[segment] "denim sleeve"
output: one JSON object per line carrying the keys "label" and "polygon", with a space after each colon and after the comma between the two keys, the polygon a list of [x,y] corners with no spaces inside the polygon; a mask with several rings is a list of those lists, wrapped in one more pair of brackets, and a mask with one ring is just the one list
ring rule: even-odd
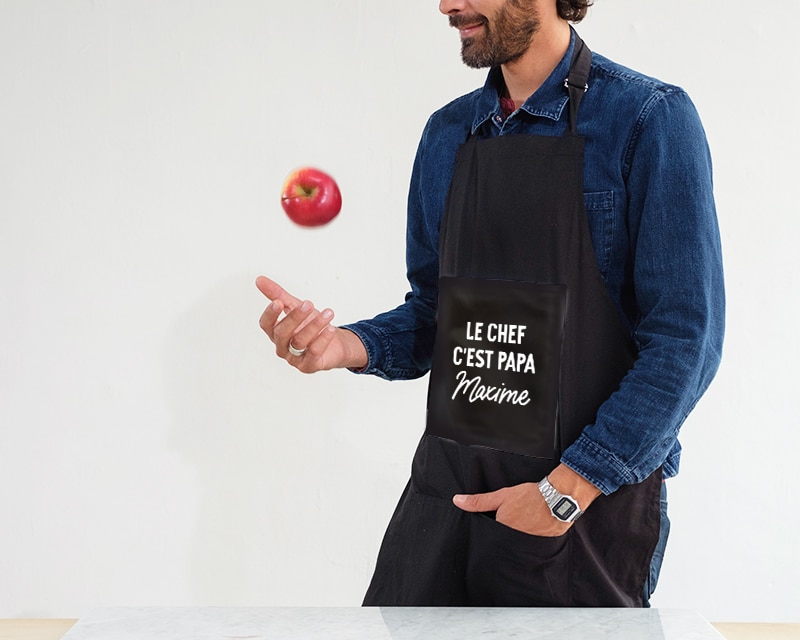
{"label": "denim sleeve", "polygon": [[715,375],[721,356],[724,327],[724,289],[720,240],[713,196],[711,161],[704,131],[692,102],[684,92],[674,89],[654,94],[643,109],[631,135],[624,160],[627,182],[629,239],[631,260],[630,277],[638,308],[633,333],[639,352],[637,360],[615,393],[599,409],[595,423],[586,427],[577,441],[564,452],[561,461],[609,494],[624,484],[640,483],[661,465],[676,445],[678,430]]}
{"label": "denim sleeve", "polygon": [[[431,127],[429,123],[424,132],[416,156],[409,190],[406,247],[407,277],[412,289],[405,295],[405,302],[396,308],[368,320],[363,320],[343,327],[356,333],[365,345],[369,360],[367,367],[355,373],[376,375],[388,380],[414,379],[422,376],[430,370],[436,326],[436,309],[438,294],[438,222],[427,220],[424,210],[438,210],[424,198],[424,178],[425,152]],[[442,172],[437,170],[434,179],[441,179]]]}

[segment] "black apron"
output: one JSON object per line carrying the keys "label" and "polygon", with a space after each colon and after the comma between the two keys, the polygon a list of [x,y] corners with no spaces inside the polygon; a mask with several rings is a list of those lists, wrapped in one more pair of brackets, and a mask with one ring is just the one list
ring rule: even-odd
{"label": "black apron", "polygon": [[591,62],[589,49],[577,38],[568,86],[571,126],[563,137],[516,135],[479,140],[471,136],[458,152],[440,236],[440,281],[436,340],[430,380],[426,431],[414,457],[411,477],[388,527],[364,604],[384,606],[642,606],[643,589],[659,531],[660,470],[639,485],[626,485],[610,496],[599,496],[565,535],[551,538],[528,535],[494,521],[493,514],[465,513],[452,504],[452,495],[481,493],[541,479],[559,464],[561,454],[594,419],[599,407],[617,388],[636,358],[636,350],[599,273],[583,203],[583,139],[577,135],[577,113]]}

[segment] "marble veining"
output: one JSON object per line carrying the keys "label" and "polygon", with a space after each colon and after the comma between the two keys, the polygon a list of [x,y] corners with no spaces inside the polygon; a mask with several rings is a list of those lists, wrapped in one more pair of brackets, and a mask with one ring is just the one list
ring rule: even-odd
{"label": "marble veining", "polygon": [[294,607],[232,608],[228,607],[152,608],[112,608],[98,609],[79,621],[67,634],[63,640],[296,640],[310,638],[324,640],[414,640],[422,639],[449,640],[495,639],[532,640],[719,640],[723,637],[697,613],[681,610],[635,609],[520,609],[484,608],[376,608],[346,607],[318,608]]}

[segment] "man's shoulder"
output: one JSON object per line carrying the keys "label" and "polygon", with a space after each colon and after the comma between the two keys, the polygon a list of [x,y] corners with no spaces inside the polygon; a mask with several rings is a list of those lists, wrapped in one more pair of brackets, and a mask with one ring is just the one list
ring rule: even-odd
{"label": "man's shoulder", "polygon": [[622,99],[629,100],[634,97],[644,101],[657,97],[673,94],[685,94],[683,88],[648,75],[616,62],[600,54],[593,53],[590,80],[600,84],[601,88],[606,90]]}
{"label": "man's shoulder", "polygon": [[588,81],[589,87],[583,102],[582,113],[598,114],[596,121],[601,130],[612,135],[621,136],[629,132],[638,132],[647,127],[653,128],[670,120],[676,127],[680,123],[686,127],[691,123],[699,122],[699,116],[691,99],[682,87],[645,74],[615,62],[599,54],[593,54],[592,67]]}

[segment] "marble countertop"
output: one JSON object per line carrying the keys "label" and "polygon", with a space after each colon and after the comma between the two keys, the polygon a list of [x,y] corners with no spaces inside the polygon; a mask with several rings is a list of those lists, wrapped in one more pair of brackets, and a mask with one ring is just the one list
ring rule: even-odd
{"label": "marble countertop", "polygon": [[274,608],[205,608],[113,608],[99,609],[82,619],[64,636],[64,640],[288,640],[313,638],[323,640],[412,640],[434,638],[438,640],[505,639],[536,640],[718,640],[723,637],[697,613],[681,610],[635,609],[376,608],[349,607],[331,608],[278,607]]}

